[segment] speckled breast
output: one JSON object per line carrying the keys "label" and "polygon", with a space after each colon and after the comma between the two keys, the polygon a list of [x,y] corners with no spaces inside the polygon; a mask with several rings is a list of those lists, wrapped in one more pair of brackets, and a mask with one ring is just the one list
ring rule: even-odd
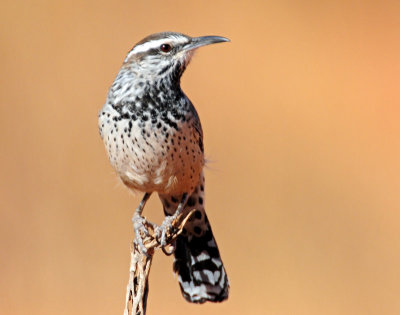
{"label": "speckled breast", "polygon": [[202,140],[190,117],[184,121],[179,121],[156,119],[137,117],[133,114],[122,114],[115,110],[112,106],[106,105],[99,114],[99,127],[111,164],[125,184],[132,189],[147,192],[155,191],[164,194],[178,195],[187,192],[191,192],[198,183],[204,163],[204,156],[202,150]]}

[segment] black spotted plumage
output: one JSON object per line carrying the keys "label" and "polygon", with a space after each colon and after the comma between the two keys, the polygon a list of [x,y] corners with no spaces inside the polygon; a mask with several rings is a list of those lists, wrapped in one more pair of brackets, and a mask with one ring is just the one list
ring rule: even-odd
{"label": "black spotted plumage", "polygon": [[[204,180],[203,169],[205,161],[204,156],[203,131],[197,111],[180,87],[180,79],[190,60],[194,50],[201,46],[214,43],[228,41],[226,38],[215,36],[197,37],[193,38],[179,33],[167,32],[150,35],[136,44],[128,54],[108,93],[107,100],[99,116],[99,129],[112,165],[125,185],[131,189],[145,192],[144,200],[136,211],[141,215],[145,202],[152,192],[158,193],[163,205],[166,218],[158,231],[162,242],[169,216],[177,215],[179,209],[187,213],[193,209],[196,210],[175,243],[174,262],[174,269],[178,276],[183,296],[190,302],[201,303],[208,301],[219,302],[228,298],[229,290],[229,283],[220,254],[204,209]],[[169,49],[161,49],[161,45],[168,45]],[[140,244],[140,238],[137,233],[136,241]]]}
{"label": "black spotted plumage", "polygon": [[[189,213],[191,210],[196,209],[185,226],[185,231],[177,239],[175,245],[173,270],[177,273],[182,292],[186,300],[196,303],[203,303],[207,301],[219,302],[224,300],[228,297],[229,291],[229,283],[211,227],[205,212],[203,204],[204,192],[204,177],[202,176],[197,186],[189,197],[184,209],[184,213]],[[166,216],[173,215],[181,196],[174,196],[172,197],[159,195],[164,207],[164,212]]]}

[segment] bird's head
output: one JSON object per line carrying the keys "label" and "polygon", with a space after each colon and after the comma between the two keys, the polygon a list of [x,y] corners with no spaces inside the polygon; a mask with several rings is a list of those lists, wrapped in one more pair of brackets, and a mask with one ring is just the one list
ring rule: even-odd
{"label": "bird's head", "polygon": [[127,55],[123,67],[128,68],[135,72],[140,73],[143,79],[151,81],[158,81],[168,77],[173,81],[177,80],[179,82],[180,77],[189,63],[194,52],[198,48],[207,45],[217,43],[230,41],[226,37],[214,36],[190,37],[181,33],[171,32],[155,33],[147,37],[136,44]]}

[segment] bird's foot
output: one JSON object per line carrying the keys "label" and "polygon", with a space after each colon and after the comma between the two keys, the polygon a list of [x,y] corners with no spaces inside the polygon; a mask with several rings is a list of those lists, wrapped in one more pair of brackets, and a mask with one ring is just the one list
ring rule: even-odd
{"label": "bird's foot", "polygon": [[155,232],[156,238],[161,247],[163,248],[169,243],[170,239],[177,231],[173,224],[177,217],[173,216],[166,216],[163,221],[161,225],[155,229]]}
{"label": "bird's foot", "polygon": [[152,223],[138,213],[137,212],[132,216],[132,221],[135,233],[135,240],[137,244],[138,244],[141,251],[143,253],[147,255],[148,254],[148,250],[144,243],[145,239],[149,239],[153,236],[149,233],[149,228],[150,226],[153,231],[159,228],[153,223]]}

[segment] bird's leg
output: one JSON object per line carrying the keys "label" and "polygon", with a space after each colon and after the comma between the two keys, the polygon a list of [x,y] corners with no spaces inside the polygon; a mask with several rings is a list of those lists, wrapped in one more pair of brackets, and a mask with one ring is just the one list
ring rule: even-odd
{"label": "bird's leg", "polygon": [[144,196],[136,210],[132,218],[132,221],[135,233],[135,237],[136,241],[139,245],[140,248],[143,253],[147,253],[147,250],[143,242],[143,239],[142,234],[147,237],[149,234],[147,227],[146,229],[146,224],[151,224],[154,228],[154,224],[148,221],[144,218],[143,218],[141,214],[142,214],[144,207],[148,199],[150,198],[151,194],[146,192]]}
{"label": "bird's leg", "polygon": [[150,197],[151,195],[151,193],[146,192],[139,205],[135,211],[135,214],[138,214],[140,217],[142,213],[146,203]]}
{"label": "bird's leg", "polygon": [[161,225],[156,229],[156,233],[157,239],[158,239],[161,246],[163,247],[167,245],[167,240],[166,238],[168,233],[172,231],[173,227],[172,223],[173,223],[183,211],[184,207],[188,201],[189,195],[188,193],[184,193],[182,196],[181,200],[174,214],[170,216],[166,216],[163,221]]}

